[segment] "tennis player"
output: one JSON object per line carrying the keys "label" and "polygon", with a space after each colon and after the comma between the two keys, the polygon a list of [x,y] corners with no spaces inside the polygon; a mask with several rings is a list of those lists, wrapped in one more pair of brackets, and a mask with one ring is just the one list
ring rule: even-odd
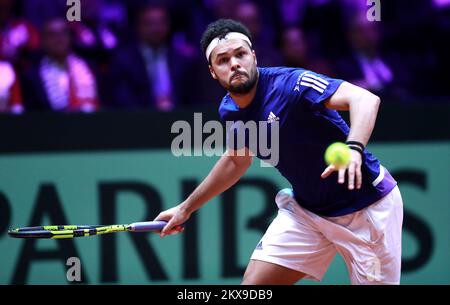
{"label": "tennis player", "polygon": [[[256,121],[278,122],[279,126],[279,162],[274,166],[292,184],[292,189],[280,190],[275,199],[279,212],[254,250],[241,284],[293,284],[304,278],[320,281],[338,252],[345,260],[352,284],[399,284],[401,269],[401,238],[403,215],[403,205],[401,195],[396,182],[375,156],[365,149],[374,127],[380,102],[379,98],[366,90],[339,79],[335,79],[299,68],[276,67],[264,68],[257,67],[257,58],[249,31],[240,23],[227,19],[221,19],[209,25],[202,37],[201,46],[209,65],[210,73],[228,92],[220,104],[219,113],[224,121],[243,122]],[[184,231],[180,225],[186,222],[192,213],[239,181],[251,164],[253,155],[260,157],[260,152],[249,151],[248,145],[227,150],[197,189],[182,203],[159,214],[156,219],[169,221],[161,233],[162,237]],[[327,146],[336,141],[344,141],[351,149],[351,163],[345,168],[326,167],[323,158]],[[336,111],[350,111],[350,128]],[[244,149],[245,155],[239,154]]]}

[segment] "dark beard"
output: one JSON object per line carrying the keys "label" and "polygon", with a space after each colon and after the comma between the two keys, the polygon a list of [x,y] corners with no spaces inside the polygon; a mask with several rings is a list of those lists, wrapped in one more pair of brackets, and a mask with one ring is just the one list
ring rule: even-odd
{"label": "dark beard", "polygon": [[258,79],[258,75],[257,71],[254,71],[253,76],[254,77],[249,77],[249,79],[245,82],[235,86],[231,85],[226,89],[231,93],[236,94],[246,94],[250,92],[256,84]]}

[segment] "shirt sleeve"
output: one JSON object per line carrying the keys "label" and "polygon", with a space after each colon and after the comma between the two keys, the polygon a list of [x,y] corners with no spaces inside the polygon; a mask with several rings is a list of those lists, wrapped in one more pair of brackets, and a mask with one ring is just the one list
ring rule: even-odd
{"label": "shirt sleeve", "polygon": [[344,81],[340,79],[331,78],[311,71],[296,69],[290,75],[287,81],[288,87],[293,89],[292,95],[294,102],[307,102],[313,107],[321,106],[321,103],[333,95]]}

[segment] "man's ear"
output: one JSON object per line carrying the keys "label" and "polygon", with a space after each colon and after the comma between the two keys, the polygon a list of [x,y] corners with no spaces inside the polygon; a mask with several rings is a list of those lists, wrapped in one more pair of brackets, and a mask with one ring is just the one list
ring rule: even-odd
{"label": "man's ear", "polygon": [[255,50],[253,48],[252,52],[255,62],[256,66],[257,64],[257,59]]}
{"label": "man's ear", "polygon": [[217,80],[218,79],[216,75],[212,66],[212,65],[207,66],[209,67],[209,71],[210,71],[212,77]]}

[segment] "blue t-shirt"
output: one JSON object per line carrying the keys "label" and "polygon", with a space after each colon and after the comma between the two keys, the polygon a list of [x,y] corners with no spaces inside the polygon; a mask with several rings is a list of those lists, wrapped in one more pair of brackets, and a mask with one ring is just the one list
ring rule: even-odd
{"label": "blue t-shirt", "polygon": [[[369,151],[365,150],[365,160],[362,166],[362,187],[358,190],[348,190],[348,183],[342,184],[337,183],[337,172],[325,179],[320,177],[326,166],[324,159],[324,152],[329,145],[337,141],[345,142],[349,132],[349,127],[337,111],[328,109],[324,106],[323,102],[334,94],[343,81],[298,68],[275,67],[273,68],[259,68],[259,79],[255,97],[249,106],[240,109],[229,94],[224,97],[219,108],[220,117],[224,122],[245,123],[253,120],[260,130],[259,122],[270,124],[277,121],[279,130],[279,154],[278,163],[274,165],[278,170],[292,185],[295,198],[301,206],[319,215],[331,217],[349,214],[362,209],[377,201],[386,195],[396,186],[396,182],[389,173]],[[233,136],[233,148],[239,148],[236,143],[242,143],[249,148],[249,138],[239,142]],[[257,145],[257,151],[252,151],[257,157],[264,159],[266,155],[262,155]],[[270,137],[270,127],[268,129],[267,137]]]}

